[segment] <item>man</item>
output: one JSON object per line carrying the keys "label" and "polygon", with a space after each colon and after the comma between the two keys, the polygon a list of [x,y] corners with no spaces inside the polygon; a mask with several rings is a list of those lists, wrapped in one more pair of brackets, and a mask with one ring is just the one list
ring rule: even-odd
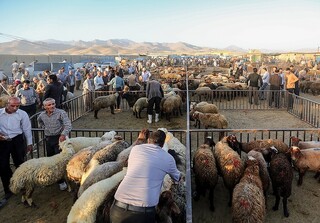
{"label": "man", "polygon": [[28,80],[24,80],[23,83],[23,87],[16,91],[15,96],[20,98],[21,100],[21,102],[20,109],[26,112],[29,116],[30,117],[36,113],[37,105],[37,104],[40,105],[40,100],[38,95],[33,87],[30,87],[30,81]]}
{"label": "man", "polygon": [[10,153],[15,167],[17,168],[23,163],[25,158],[26,152],[32,152],[32,139],[31,124],[28,116],[26,112],[19,109],[20,103],[20,99],[17,97],[10,97],[8,100],[5,108],[0,109],[0,174],[5,194],[5,198],[0,201],[0,209],[12,195],[11,191],[9,189],[10,178],[12,177],[12,171],[10,167]]}
{"label": "man", "polygon": [[280,104],[280,92],[282,81],[281,77],[279,75],[279,71],[277,68],[271,76],[270,79],[270,84],[271,96],[269,98],[269,106],[271,107],[273,103],[274,101],[275,103],[275,107],[278,108],[279,108]]}
{"label": "man", "polygon": [[246,81],[247,85],[249,85],[249,103],[252,104],[252,96],[254,99],[254,104],[257,105],[258,105],[258,89],[262,82],[262,80],[261,76],[257,73],[258,69],[257,68],[253,68],[253,73],[251,73]]}
{"label": "man", "polygon": [[295,84],[299,79],[295,75],[290,68],[286,68],[286,77],[285,75],[286,81],[286,89],[290,94],[287,95],[289,96],[288,103],[288,108],[291,109],[293,105],[293,96],[295,88]]}
{"label": "man", "polygon": [[118,73],[116,73],[114,78],[107,84],[110,85],[113,87],[113,91],[114,91],[118,92],[117,103],[116,110],[120,110],[121,97],[120,94],[124,87],[124,80],[120,77]]}
{"label": "man", "polygon": [[41,72],[40,74],[39,72],[38,77],[33,77],[34,87],[39,97],[40,101],[40,107],[42,104],[43,98],[47,84],[48,83],[44,80],[43,80]]}
{"label": "man", "polygon": [[263,67],[262,70],[262,85],[259,90],[260,92],[259,91],[259,96],[260,100],[265,100],[266,98],[265,92],[264,92],[269,85],[270,76],[269,72],[268,72],[266,67]]}
{"label": "man", "polygon": [[148,83],[150,76],[151,78],[151,73],[147,70],[145,69],[147,68],[143,68],[142,71],[141,75],[142,79],[142,83],[143,83],[144,90],[146,89],[147,81]]}
{"label": "man", "polygon": [[18,62],[17,61],[16,59],[12,64],[11,66],[12,70],[12,75],[14,78],[18,70],[19,66]]}
{"label": "man", "polygon": [[[300,92],[299,85],[299,78],[295,83],[294,94],[298,95],[298,97]],[[291,72],[297,77],[299,77],[299,73],[298,70],[295,70],[293,65],[289,65],[291,66],[289,67]]]}
{"label": "man", "polygon": [[153,107],[155,106],[155,122],[159,122],[160,106],[161,101],[164,96],[164,93],[160,83],[156,80],[155,81],[152,77],[150,81],[148,81],[146,89],[146,94],[148,102],[147,112],[148,114],[148,119],[147,123],[151,124],[152,122]]}
{"label": "man", "polygon": [[60,70],[59,68],[57,75],[56,75],[60,82],[65,86],[66,86],[66,79],[68,75],[65,73],[65,70],[63,66]]}
{"label": "man", "polygon": [[166,136],[164,132],[160,130],[153,132],[149,138],[148,143],[134,146],[131,151],[128,161],[127,173],[123,180],[120,184],[115,194],[115,200],[110,210],[111,223],[133,222],[138,223],[148,223],[155,222],[155,207],[158,203],[161,188],[165,175],[169,174],[174,181],[179,181],[181,174],[178,170],[172,156],[162,149]]}
{"label": "man", "polygon": [[97,71],[97,75],[94,77],[94,81],[95,91],[103,91],[104,89],[104,82],[103,80],[101,71]]}
{"label": "man", "polygon": [[67,77],[66,78],[66,83],[68,90],[72,93],[74,93],[74,90],[76,82],[76,78],[72,70],[69,70],[69,73]]}
{"label": "man", "polygon": [[137,86],[138,82],[137,77],[134,72],[132,73],[128,76],[128,84],[130,91],[132,91],[137,90]]}
{"label": "man", "polygon": [[90,111],[91,110],[92,102],[92,93],[94,90],[94,88],[92,84],[91,78],[91,74],[87,72],[85,81],[83,83],[83,92],[82,92],[84,103],[85,109],[86,111]]}
{"label": "man", "polygon": [[78,67],[75,72],[75,76],[76,84],[75,83],[76,90],[80,90],[80,86],[82,81],[82,79],[84,75],[82,76],[80,69],[80,67]]}
{"label": "man", "polygon": [[60,81],[59,83],[57,76],[55,74],[51,74],[48,78],[48,84],[46,87],[45,93],[44,95],[44,99],[48,98],[52,98],[55,100],[56,106],[56,107],[60,108],[61,107],[63,91],[63,85]]}
{"label": "man", "polygon": [[[55,106],[55,100],[52,98],[46,98],[43,102],[43,104],[45,111],[41,112],[37,119],[38,121],[39,127],[44,129],[44,133],[46,138],[46,148],[47,156],[49,157],[60,153],[59,146],[59,142],[65,141],[70,132],[72,128],[70,119],[65,111],[61,109],[57,109]],[[60,190],[67,190],[67,185],[62,179],[57,183],[59,183]]]}

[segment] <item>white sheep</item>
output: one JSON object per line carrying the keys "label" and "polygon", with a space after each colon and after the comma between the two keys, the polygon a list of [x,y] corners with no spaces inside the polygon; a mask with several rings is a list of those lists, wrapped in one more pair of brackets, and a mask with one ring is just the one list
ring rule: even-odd
{"label": "white sheep", "polygon": [[117,93],[111,95],[96,97],[98,98],[94,99],[93,104],[94,116],[97,120],[98,116],[97,117],[99,109],[110,107],[111,111],[111,114],[114,114],[114,109],[116,104],[117,98],[120,95]]}
{"label": "white sheep", "polygon": [[166,115],[166,119],[170,122],[170,118],[171,114],[179,112],[182,117],[181,105],[182,107],[182,100],[180,96],[178,95],[173,95],[175,96],[170,96],[164,99],[161,108],[162,112]]}
{"label": "white sheep", "polygon": [[[32,194],[35,186],[46,186],[51,185],[57,182],[62,179],[66,176],[66,166],[68,162],[71,158],[75,152],[71,144],[67,143],[60,147],[62,149],[61,153],[55,155],[50,157],[43,157],[36,159],[32,159],[27,161],[20,165],[16,170],[10,180],[10,189],[15,195],[22,191],[22,202],[27,202],[28,205],[33,206]],[[65,140],[69,140],[68,138]]]}
{"label": "white sheep", "polygon": [[148,107],[148,101],[146,97],[142,97],[138,99],[135,103],[132,108],[133,112],[133,113],[136,117],[137,118],[141,118],[141,112],[143,109]]}
{"label": "white sheep", "polygon": [[112,144],[108,145],[102,149],[98,150],[92,157],[85,169],[85,173],[82,176],[80,184],[82,185],[91,172],[100,165],[107,162],[114,161],[116,160],[119,153],[125,149],[129,147],[129,145],[126,141],[122,140],[118,140],[120,141],[113,142]]}
{"label": "white sheep", "polygon": [[80,187],[78,191],[78,197],[80,197],[83,192],[89,187],[95,183],[105,179],[109,177],[122,170],[123,167],[122,166],[120,162],[114,162],[107,162],[100,165],[95,168],[88,176],[80,186]]}
{"label": "white sheep", "polygon": [[104,180],[98,182],[89,187],[78,199],[74,204],[71,209],[68,215],[67,222],[70,223],[90,223],[90,222],[94,223],[96,220],[97,211],[99,207],[104,201],[106,197],[111,192],[117,187],[123,179],[127,171],[125,167],[123,170]]}
{"label": "white sheep", "polygon": [[296,146],[299,147],[300,150],[312,148],[320,148],[320,141],[303,141],[298,138],[294,136],[291,137],[292,145],[292,146]]}

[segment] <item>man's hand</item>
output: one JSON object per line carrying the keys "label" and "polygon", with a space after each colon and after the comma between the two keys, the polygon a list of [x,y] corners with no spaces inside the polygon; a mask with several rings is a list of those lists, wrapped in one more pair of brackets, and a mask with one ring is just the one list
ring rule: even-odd
{"label": "man's hand", "polygon": [[33,151],[33,146],[32,145],[28,145],[27,148],[27,153],[29,153]]}
{"label": "man's hand", "polygon": [[65,135],[61,135],[59,138],[59,142],[62,142],[66,140],[66,136]]}

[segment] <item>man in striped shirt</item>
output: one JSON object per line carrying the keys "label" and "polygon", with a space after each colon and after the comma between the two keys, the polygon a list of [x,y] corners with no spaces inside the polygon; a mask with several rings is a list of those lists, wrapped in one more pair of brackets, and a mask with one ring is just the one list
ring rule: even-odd
{"label": "man in striped shirt", "polygon": [[[38,117],[38,121],[40,128],[44,128],[44,133],[46,137],[46,147],[47,157],[52,156],[60,153],[59,146],[59,142],[66,140],[66,136],[68,136],[72,128],[70,119],[68,117],[67,113],[63,110],[55,107],[55,100],[52,98],[47,98],[43,101],[43,105],[45,109]],[[59,181],[60,190],[66,190],[68,185],[62,180]]]}

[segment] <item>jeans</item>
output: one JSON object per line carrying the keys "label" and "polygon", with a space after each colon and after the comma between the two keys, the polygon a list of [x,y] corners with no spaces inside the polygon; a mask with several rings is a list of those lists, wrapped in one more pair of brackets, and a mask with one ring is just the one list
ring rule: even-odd
{"label": "jeans", "polygon": [[110,209],[110,223],[154,223],[155,221],[155,211],[153,212],[136,212],[124,209],[117,206],[113,204]]}
{"label": "jeans", "polygon": [[267,88],[268,84],[269,83],[263,83],[259,90],[259,96],[260,100],[262,100],[266,99],[265,92],[263,91]]}
{"label": "jeans", "polygon": [[254,99],[254,104],[257,105],[258,105],[258,87],[255,87],[249,86],[249,103],[252,104],[252,96]]}

